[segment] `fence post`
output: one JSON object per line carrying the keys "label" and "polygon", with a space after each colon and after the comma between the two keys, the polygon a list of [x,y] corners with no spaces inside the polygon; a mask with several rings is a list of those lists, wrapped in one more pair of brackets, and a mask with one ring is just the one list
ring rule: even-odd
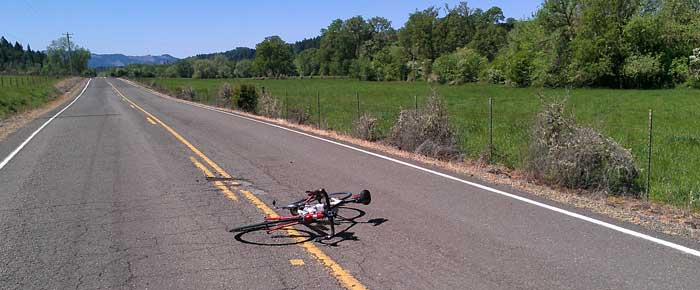
{"label": "fence post", "polygon": [[492,163],[493,149],[493,98],[489,96],[489,148],[488,163]]}
{"label": "fence post", "polygon": [[360,101],[359,93],[356,90],[355,95],[356,95],[357,109],[357,119],[359,120],[361,118]]}
{"label": "fence post", "polygon": [[289,114],[288,116],[289,110],[289,103],[288,94],[288,90],[289,89],[285,88],[285,119],[288,120],[289,118]]}
{"label": "fence post", "polygon": [[416,113],[418,110],[418,102],[417,95],[414,95],[414,100]]}
{"label": "fence post", "polygon": [[318,90],[317,91],[317,103],[318,119],[317,128],[320,129],[321,129],[321,111],[320,94]]}
{"label": "fence post", "polygon": [[648,129],[648,133],[647,156],[647,166],[646,187],[645,200],[648,201],[651,189],[650,184],[651,169],[652,147],[652,143],[653,121],[653,110],[651,109],[649,110]]}

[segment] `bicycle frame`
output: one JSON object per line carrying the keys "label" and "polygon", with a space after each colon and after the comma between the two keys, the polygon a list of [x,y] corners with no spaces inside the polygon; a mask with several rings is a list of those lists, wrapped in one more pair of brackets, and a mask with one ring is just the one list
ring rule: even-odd
{"label": "bicycle frame", "polygon": [[323,203],[324,207],[323,212],[309,213],[302,215],[297,215],[270,217],[265,217],[265,221],[287,221],[289,222],[273,226],[267,229],[268,233],[291,226],[299,224],[307,224],[324,219],[328,219],[331,230],[330,234],[326,236],[326,240],[335,236],[335,225],[334,221],[335,215],[335,210],[342,205],[350,203],[358,203],[369,204],[371,198],[368,191],[364,190],[360,194],[356,194],[347,199],[343,199],[334,204],[331,204],[331,199],[328,193],[323,189],[312,191],[313,192],[307,192],[309,195],[305,201],[300,206],[304,206],[311,203],[315,200]]}

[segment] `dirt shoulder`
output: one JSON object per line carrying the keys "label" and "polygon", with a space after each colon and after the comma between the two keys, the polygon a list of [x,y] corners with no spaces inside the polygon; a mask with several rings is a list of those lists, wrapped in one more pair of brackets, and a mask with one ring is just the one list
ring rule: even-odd
{"label": "dirt shoulder", "polygon": [[30,122],[46,113],[51,111],[65,103],[65,102],[74,98],[87,81],[87,79],[76,77],[63,80],[59,82],[54,87],[59,91],[60,95],[52,99],[42,106],[42,107],[18,113],[0,121],[0,141],[4,140],[9,135]]}
{"label": "dirt shoulder", "polygon": [[[332,131],[320,130],[311,126],[297,124],[281,119],[272,119],[226,108],[214,107],[219,110],[232,112],[268,122],[357,145],[443,169],[463,176],[467,176],[488,182],[492,184],[508,186],[546,199],[584,209],[619,220],[642,226],[647,229],[677,236],[682,236],[700,242],[700,213],[664,204],[644,201],[636,198],[611,196],[580,190],[574,190],[563,188],[555,188],[541,184],[529,178],[525,172],[505,168],[500,166],[488,165],[475,161],[455,162],[447,162],[400,150],[394,147],[379,143],[366,141]],[[202,104],[176,98],[147,87],[141,84],[126,80],[125,81],[145,89],[162,97],[185,103],[191,103],[201,106],[213,107]]]}

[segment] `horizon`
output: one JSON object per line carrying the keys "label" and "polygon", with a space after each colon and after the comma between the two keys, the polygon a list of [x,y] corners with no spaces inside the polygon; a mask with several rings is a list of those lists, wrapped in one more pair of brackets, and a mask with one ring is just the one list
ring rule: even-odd
{"label": "horizon", "polygon": [[[300,2],[232,3],[213,1],[202,3],[174,3],[159,1],[143,3],[131,0],[118,3],[119,7],[139,7],[128,10],[115,9],[110,3],[96,2],[83,3],[75,1],[57,3],[36,1],[1,3],[0,9],[6,12],[6,17],[0,19],[0,26],[7,28],[1,33],[10,43],[18,42],[25,47],[29,45],[35,50],[45,50],[51,41],[61,37],[67,32],[73,33],[72,40],[78,45],[88,49],[94,54],[123,54],[129,56],[158,56],[167,54],[180,59],[201,54],[223,52],[239,47],[253,47],[267,36],[277,35],[289,43],[315,37],[335,19],[345,19],[359,15],[366,19],[376,16],[384,17],[391,21],[393,27],[397,29],[403,26],[410,13],[433,6],[442,8],[446,4],[453,8],[459,1],[412,0],[408,1],[374,1],[332,2],[324,3]],[[501,7],[505,16],[521,20],[530,17],[540,5],[542,1],[468,1],[469,7],[485,10],[493,6]],[[318,11],[343,11],[335,14],[318,13]],[[209,14],[204,21],[200,20],[203,12]],[[104,38],[105,33],[112,37]]]}

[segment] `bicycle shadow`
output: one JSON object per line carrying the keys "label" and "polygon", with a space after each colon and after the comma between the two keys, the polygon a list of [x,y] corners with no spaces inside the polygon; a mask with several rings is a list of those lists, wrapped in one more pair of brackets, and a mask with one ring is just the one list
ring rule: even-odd
{"label": "bicycle shadow", "polygon": [[[234,238],[241,243],[265,246],[285,246],[299,244],[311,241],[315,241],[323,245],[336,247],[341,243],[347,241],[358,241],[359,239],[351,229],[358,225],[365,224],[374,226],[378,226],[388,221],[386,218],[375,218],[365,221],[358,220],[366,215],[365,211],[351,207],[340,207],[335,220],[336,235],[329,240],[321,239],[329,234],[330,228],[327,221],[311,224],[303,224],[309,230],[295,228],[295,234],[291,234],[283,230],[267,234],[265,229],[261,230],[237,233]],[[261,233],[266,233],[266,235],[261,235]]]}

